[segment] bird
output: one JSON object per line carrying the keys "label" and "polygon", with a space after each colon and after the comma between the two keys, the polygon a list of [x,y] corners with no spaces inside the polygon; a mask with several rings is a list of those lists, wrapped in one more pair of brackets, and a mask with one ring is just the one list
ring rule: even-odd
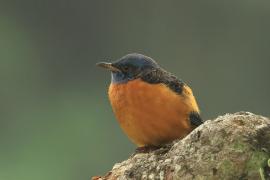
{"label": "bird", "polygon": [[95,65],[106,69],[111,72],[111,82],[109,86],[108,93],[109,99],[114,113],[121,128],[128,137],[138,148],[149,147],[158,147],[171,142],[177,139],[181,139],[188,135],[190,132],[203,123],[198,105],[191,89],[188,85],[171,73],[165,70],[153,59],[145,55],[137,53],[132,53],[126,55],[115,61],[111,62],[100,62]]}

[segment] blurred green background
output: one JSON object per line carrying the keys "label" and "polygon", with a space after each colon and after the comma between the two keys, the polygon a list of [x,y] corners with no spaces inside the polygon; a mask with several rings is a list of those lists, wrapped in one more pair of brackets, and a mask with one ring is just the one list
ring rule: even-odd
{"label": "blurred green background", "polygon": [[95,0],[91,1],[37,0],[12,1],[0,0],[0,95],[1,99],[0,118],[0,180],[70,180],[88,179],[92,176],[102,174],[110,170],[113,164],[123,160],[133,153],[135,148],[121,131],[113,115],[107,96],[107,90],[110,80],[110,74],[94,66],[97,61],[114,60],[128,53],[135,52],[146,54],[159,62],[161,66],[177,75],[192,87],[200,105],[204,119],[214,118],[225,113],[243,110],[269,116],[270,68],[270,1],[260,0],[216,1],[212,0],[198,1],[158,1],[154,0],[142,1],[115,1]]}

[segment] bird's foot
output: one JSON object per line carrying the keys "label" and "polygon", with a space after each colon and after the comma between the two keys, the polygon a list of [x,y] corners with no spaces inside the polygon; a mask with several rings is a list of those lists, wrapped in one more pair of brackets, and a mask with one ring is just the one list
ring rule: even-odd
{"label": "bird's foot", "polygon": [[158,146],[145,146],[136,148],[135,152],[130,156],[133,157],[138,154],[141,154],[154,152],[154,154],[164,154],[166,153],[171,149],[172,145],[173,144],[170,143],[166,144]]}
{"label": "bird's foot", "polygon": [[142,146],[144,147],[139,147],[135,150],[135,154],[142,153],[148,153],[156,150],[160,148],[162,146]]}
{"label": "bird's foot", "polygon": [[133,157],[138,154],[144,154],[152,152],[160,148],[159,146],[144,146],[142,147],[137,147],[135,151],[131,156],[132,157]]}

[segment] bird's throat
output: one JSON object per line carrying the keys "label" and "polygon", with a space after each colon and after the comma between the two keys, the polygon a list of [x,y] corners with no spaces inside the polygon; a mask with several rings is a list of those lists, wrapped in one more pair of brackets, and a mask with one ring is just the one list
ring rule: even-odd
{"label": "bird's throat", "polygon": [[116,84],[118,84],[127,83],[130,79],[128,76],[121,72],[112,72],[111,75],[111,83]]}

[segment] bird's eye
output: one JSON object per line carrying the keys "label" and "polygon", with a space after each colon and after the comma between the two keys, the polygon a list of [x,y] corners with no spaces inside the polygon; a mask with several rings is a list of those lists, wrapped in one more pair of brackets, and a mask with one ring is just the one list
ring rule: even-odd
{"label": "bird's eye", "polygon": [[126,73],[129,69],[129,67],[128,66],[124,66],[123,69]]}

